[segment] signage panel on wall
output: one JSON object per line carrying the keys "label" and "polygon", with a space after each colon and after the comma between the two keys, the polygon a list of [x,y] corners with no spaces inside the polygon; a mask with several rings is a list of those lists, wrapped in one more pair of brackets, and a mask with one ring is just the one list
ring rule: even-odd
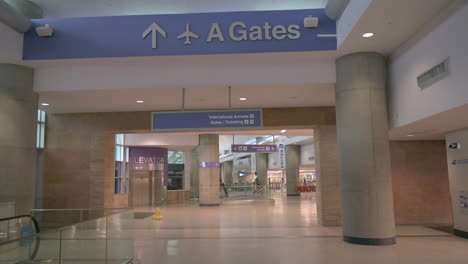
{"label": "signage panel on wall", "polygon": [[164,182],[167,186],[168,178],[168,149],[164,148],[154,147],[135,147],[131,146],[133,147],[129,147],[129,162],[136,164],[140,163],[141,164],[149,164],[149,169],[154,170],[164,170]]}
{"label": "signage panel on wall", "polygon": [[[123,16],[89,17],[74,18],[40,19],[33,20],[33,28],[24,35],[24,50],[23,59],[32,60],[126,57],[152,56],[220,54],[286,52],[337,50],[336,33],[336,22],[328,17],[323,9],[308,9],[302,10],[228,12],[212,13]],[[49,25],[55,31],[51,37],[40,37],[36,34],[35,28]],[[311,18],[318,19],[318,25],[311,25],[305,22]]]}
{"label": "signage panel on wall", "polygon": [[231,152],[234,153],[272,153],[277,152],[277,146],[275,145],[257,145],[239,144],[235,144],[231,145]]}
{"label": "signage panel on wall", "polygon": [[245,129],[262,128],[262,110],[230,110],[208,111],[191,111],[187,112],[183,111],[177,112],[152,112],[152,130],[157,131],[200,130],[209,130],[232,129]]}
{"label": "signage panel on wall", "polygon": [[280,144],[278,145],[279,149],[279,157],[280,165],[280,169],[285,169],[286,167],[285,161],[286,163],[285,154],[285,146],[284,144]]}

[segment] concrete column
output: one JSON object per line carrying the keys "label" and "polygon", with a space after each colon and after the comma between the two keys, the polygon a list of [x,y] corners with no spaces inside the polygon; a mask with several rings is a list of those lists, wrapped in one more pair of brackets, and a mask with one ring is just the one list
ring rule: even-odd
{"label": "concrete column", "polygon": [[7,3],[21,13],[21,14],[30,19],[39,19],[43,17],[43,11],[40,6],[29,0],[3,0]]}
{"label": "concrete column", "polygon": [[266,186],[268,185],[267,170],[268,172],[268,154],[266,153],[256,153],[255,155],[256,163],[256,167],[257,177],[259,177],[260,184]]}
{"label": "concrete column", "polygon": [[198,146],[191,151],[190,160],[191,165],[190,172],[190,187],[191,193],[193,198],[199,198],[199,165]]}
{"label": "concrete column", "polygon": [[298,196],[301,194],[297,190],[298,180],[299,176],[300,160],[300,145],[285,145],[286,171],[287,194],[287,196]]}
{"label": "concrete column", "polygon": [[29,213],[29,210],[34,207],[35,193],[36,151],[36,137],[38,97],[33,91],[33,80],[34,74],[33,69],[17,65],[7,64],[0,64],[0,201],[15,201],[17,208],[17,214]]}
{"label": "concrete column", "polygon": [[228,162],[224,162],[224,176],[225,178],[224,183],[227,185],[232,185],[233,183],[233,161],[226,161]]}
{"label": "concrete column", "polygon": [[191,152],[184,152],[184,190],[188,191],[191,190],[191,169],[192,165],[191,160]]}
{"label": "concrete column", "polygon": [[219,135],[215,134],[203,134],[199,136],[199,145],[198,149],[199,161],[199,180],[200,202],[200,206],[211,206],[220,204],[220,177],[219,154]]}
{"label": "concrete column", "polygon": [[344,240],[349,243],[367,245],[389,245],[395,243],[395,227],[390,159],[386,105],[386,59],[378,53],[356,53],[340,57],[337,62],[336,104],[339,158],[342,200],[342,212]]}

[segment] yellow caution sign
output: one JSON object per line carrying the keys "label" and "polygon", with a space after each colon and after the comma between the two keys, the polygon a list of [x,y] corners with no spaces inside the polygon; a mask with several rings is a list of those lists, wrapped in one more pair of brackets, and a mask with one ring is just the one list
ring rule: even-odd
{"label": "yellow caution sign", "polygon": [[160,209],[161,208],[157,208],[152,218],[155,220],[161,220],[163,218],[162,213]]}

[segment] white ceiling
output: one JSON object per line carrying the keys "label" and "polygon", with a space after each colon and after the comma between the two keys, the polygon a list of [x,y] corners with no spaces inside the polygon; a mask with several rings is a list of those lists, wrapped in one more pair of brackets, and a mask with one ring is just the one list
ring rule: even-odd
{"label": "white ceiling", "polygon": [[[57,91],[40,93],[40,103],[47,103],[51,106],[41,108],[50,113],[106,112],[125,111],[178,110],[182,109],[182,88],[160,88],[146,89],[130,88],[128,89],[77,91]],[[315,106],[331,106],[335,104],[334,93],[334,84],[299,84],[294,85],[273,85],[239,86],[232,87],[232,108],[296,107]],[[196,87],[186,88],[185,105],[186,109],[223,109],[228,108],[228,87]],[[144,100],[144,104],[137,104],[136,100]],[[239,101],[240,97],[246,97],[247,101]]]}
{"label": "white ceiling", "polygon": [[257,0],[253,1],[249,0],[238,0],[234,1],[216,0],[139,0],[135,1],[129,0],[31,0],[40,6],[44,11],[45,18],[70,17],[97,16],[141,15],[144,14],[164,14],[187,13],[223,12],[240,11],[267,10],[304,9],[325,7],[327,0]]}
{"label": "white ceiling", "polygon": [[[340,48],[340,53],[345,54],[363,51],[375,51],[383,54],[388,55],[407,41],[453,2],[455,0],[373,0],[367,9],[344,41]],[[375,34],[373,38],[363,38],[361,34],[371,32]]]}
{"label": "white ceiling", "polygon": [[[395,128],[390,130],[390,139],[395,140],[443,140],[448,132],[450,132],[466,128],[468,123],[468,104],[463,105],[445,112],[434,115],[428,118],[423,119],[401,127]],[[407,136],[412,135],[414,136]]]}

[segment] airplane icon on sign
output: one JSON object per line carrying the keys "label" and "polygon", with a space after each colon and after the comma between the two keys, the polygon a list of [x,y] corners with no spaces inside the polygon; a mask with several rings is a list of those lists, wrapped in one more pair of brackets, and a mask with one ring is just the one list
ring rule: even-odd
{"label": "airplane icon on sign", "polygon": [[199,36],[190,31],[190,24],[186,24],[186,31],[177,37],[177,39],[180,39],[184,38],[186,39],[184,43],[186,45],[191,45],[192,43],[190,38],[193,38],[198,39],[199,37]]}

